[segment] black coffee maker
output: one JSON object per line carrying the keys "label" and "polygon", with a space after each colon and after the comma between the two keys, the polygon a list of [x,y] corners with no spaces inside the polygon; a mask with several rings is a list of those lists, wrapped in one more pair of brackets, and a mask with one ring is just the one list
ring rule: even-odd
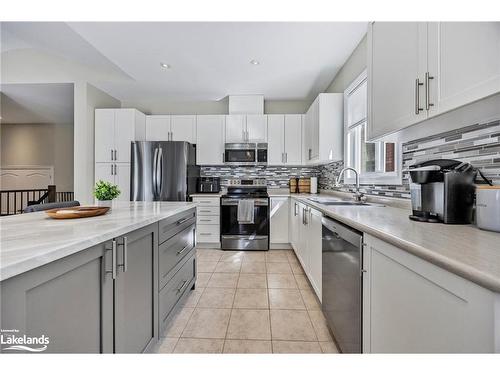
{"label": "black coffee maker", "polygon": [[477,171],[471,164],[449,159],[437,159],[410,166],[409,171],[411,179],[410,187],[412,206],[411,220],[427,222],[441,222],[447,224],[467,224],[471,222],[474,202],[474,181],[476,177]]}

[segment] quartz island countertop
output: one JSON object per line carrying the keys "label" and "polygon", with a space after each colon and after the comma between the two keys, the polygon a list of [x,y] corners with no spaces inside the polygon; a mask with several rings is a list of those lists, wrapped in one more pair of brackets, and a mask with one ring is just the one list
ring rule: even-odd
{"label": "quartz island countertop", "polygon": [[156,222],[195,207],[196,203],[188,202],[113,202],[113,208],[107,214],[90,218],[59,220],[49,218],[44,212],[40,212],[10,216],[0,218],[0,281],[9,278],[98,244]]}

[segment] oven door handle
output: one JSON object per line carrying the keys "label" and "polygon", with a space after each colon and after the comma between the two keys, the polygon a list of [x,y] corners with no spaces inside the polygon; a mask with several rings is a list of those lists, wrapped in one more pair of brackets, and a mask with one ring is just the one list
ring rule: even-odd
{"label": "oven door handle", "polygon": [[[238,204],[239,199],[231,199],[223,198],[221,201],[221,206],[237,206]],[[254,201],[254,205],[257,206],[268,206],[269,204],[268,200],[266,199],[248,199]]]}

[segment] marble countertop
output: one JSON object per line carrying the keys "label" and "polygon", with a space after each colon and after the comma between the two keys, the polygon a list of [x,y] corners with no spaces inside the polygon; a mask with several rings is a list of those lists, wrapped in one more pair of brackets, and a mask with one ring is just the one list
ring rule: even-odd
{"label": "marble countertop", "polygon": [[216,193],[200,193],[190,194],[190,197],[220,197],[225,193],[221,191],[222,192]]}
{"label": "marble countertop", "polygon": [[[429,223],[422,223],[409,220],[410,210],[394,207],[328,206],[313,202],[309,200],[310,196],[291,194],[292,198],[301,201],[322,212],[326,215],[370,235],[378,238],[460,276],[495,292],[500,292],[500,233],[480,230],[473,225],[452,225]],[[319,194],[314,197],[331,197],[331,194]]]}
{"label": "marble countertop", "polygon": [[0,281],[22,273],[111,239],[195,207],[196,203],[186,202],[114,202],[112,210],[106,214],[97,217],[67,220],[55,220],[50,218],[43,212],[31,213],[0,218]]}

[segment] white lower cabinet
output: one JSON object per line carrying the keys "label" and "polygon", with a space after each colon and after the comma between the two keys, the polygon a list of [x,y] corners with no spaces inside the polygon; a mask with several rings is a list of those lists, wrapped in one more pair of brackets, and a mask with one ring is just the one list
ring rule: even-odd
{"label": "white lower cabinet", "polygon": [[500,295],[490,291],[381,240],[365,234],[364,262],[363,297],[363,353],[444,353],[499,352],[500,334],[498,326],[500,319]]}
{"label": "white lower cabinet", "polygon": [[197,216],[196,239],[198,245],[210,247],[220,247],[220,197],[204,196],[199,196],[197,197],[193,197],[193,202],[197,203]]}
{"label": "white lower cabinet", "polygon": [[119,201],[130,201],[130,170],[131,168],[129,163],[95,163],[95,182],[100,180],[118,185],[118,187],[121,193],[116,200]]}
{"label": "white lower cabinet", "polygon": [[270,200],[271,207],[270,216],[270,247],[280,249],[289,248],[289,197],[271,197]]}
{"label": "white lower cabinet", "polygon": [[304,204],[292,199],[290,211],[290,241],[297,257],[303,268],[305,273],[319,300],[322,301],[322,225],[321,221],[322,217],[322,213]]}

